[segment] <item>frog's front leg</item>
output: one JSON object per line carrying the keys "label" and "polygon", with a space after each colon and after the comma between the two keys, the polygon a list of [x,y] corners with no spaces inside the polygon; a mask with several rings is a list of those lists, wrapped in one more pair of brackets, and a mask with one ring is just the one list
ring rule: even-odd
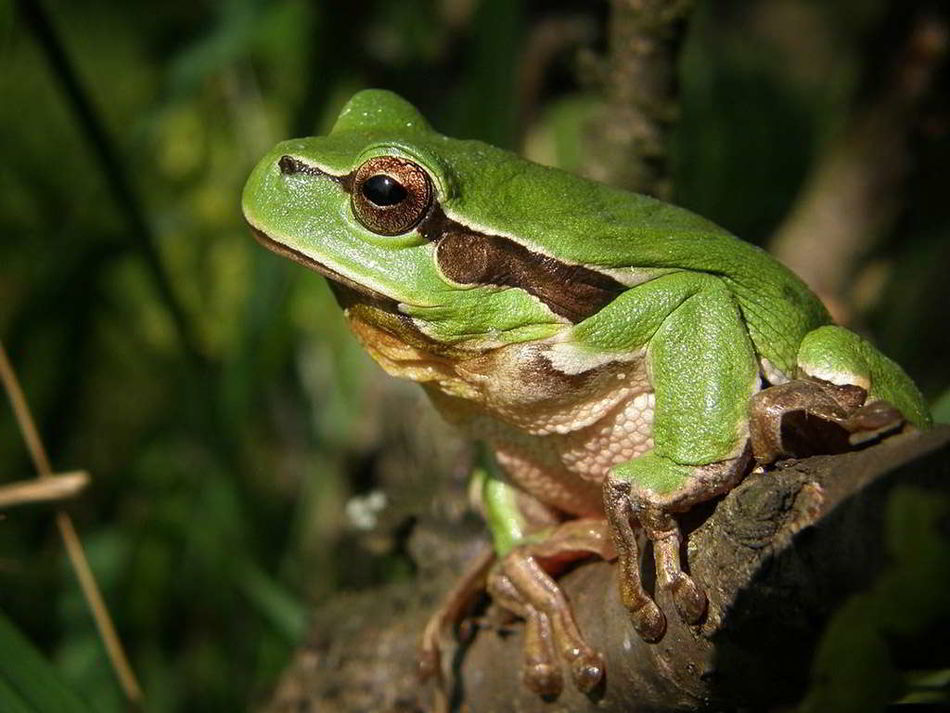
{"label": "frog's front leg", "polygon": [[[685,572],[681,560],[683,538],[676,516],[697,504],[730,490],[744,475],[750,462],[749,452],[745,451],[740,457],[704,466],[684,466],[650,452],[614,469],[604,484],[605,508],[618,555],[620,592],[622,601],[630,613],[634,628],[645,641],[654,642],[662,638],[666,627],[666,617],[642,586],[639,573],[639,552],[634,525],[639,525],[652,543],[658,584],[668,591],[681,619],[691,625],[700,623],[707,606],[707,600],[704,592],[690,575]],[[659,479],[682,482],[682,486],[668,492],[660,492],[645,484]]]}
{"label": "frog's front leg", "polygon": [[647,345],[647,360],[655,395],[653,450],[612,468],[604,482],[605,507],[619,558],[620,592],[640,636],[654,642],[665,633],[665,617],[639,583],[639,556],[634,527],[639,524],[653,543],[658,584],[669,592],[680,617],[689,624],[699,623],[707,606],[704,592],[682,567],[680,555],[683,538],[675,516],[697,504],[730,490],[743,476],[750,461],[746,411],[748,400],[760,388],[756,358],[745,324],[729,291],[717,281],[709,279],[666,317]]}

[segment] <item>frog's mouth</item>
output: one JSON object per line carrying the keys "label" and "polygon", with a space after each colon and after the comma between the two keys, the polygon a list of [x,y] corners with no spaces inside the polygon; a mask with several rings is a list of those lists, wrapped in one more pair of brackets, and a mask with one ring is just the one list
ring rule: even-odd
{"label": "frog's mouth", "polygon": [[[378,308],[398,313],[398,302],[394,299],[365,286],[326,266],[306,255],[275,240],[258,228],[249,224],[253,235],[257,241],[269,250],[300,264],[322,275],[330,281],[335,295],[343,303],[343,295],[347,295],[349,301],[368,301]],[[361,300],[356,295],[366,298]]]}

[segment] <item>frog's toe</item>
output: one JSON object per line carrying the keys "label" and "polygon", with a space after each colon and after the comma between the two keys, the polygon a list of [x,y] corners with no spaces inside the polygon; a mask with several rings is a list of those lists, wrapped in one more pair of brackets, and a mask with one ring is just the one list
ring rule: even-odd
{"label": "frog's toe", "polygon": [[843,424],[849,433],[849,444],[855,447],[898,429],[906,422],[902,414],[897,408],[887,401],[875,401],[859,407]]}
{"label": "frog's toe", "polygon": [[618,583],[620,598],[630,615],[634,628],[642,639],[651,643],[661,640],[666,630],[666,618],[656,603],[643,588],[640,573],[640,551],[636,533],[632,524],[633,512],[630,499],[631,481],[611,474],[604,481],[604,505],[618,559]]}
{"label": "frog's toe", "polygon": [[707,609],[707,598],[703,590],[697,585],[693,579],[684,573],[680,573],[670,584],[670,591],[674,604],[681,619],[688,624],[694,625],[700,622]]}
{"label": "frog's toe", "polygon": [[439,648],[420,647],[416,656],[416,662],[417,674],[421,681],[425,681],[435,676],[439,672],[441,658]]}
{"label": "frog's toe", "polygon": [[651,599],[647,598],[637,608],[629,609],[633,625],[639,636],[648,643],[655,643],[662,638],[666,630],[666,618],[659,606]]}
{"label": "frog's toe", "polygon": [[526,661],[523,668],[522,681],[527,688],[536,694],[544,698],[557,698],[563,690],[563,677],[559,666],[555,662]]}
{"label": "frog's toe", "polygon": [[529,547],[520,547],[509,552],[488,578],[488,589],[496,603],[525,619],[526,623],[523,653],[522,678],[529,689],[547,698],[556,697],[563,688],[562,667],[567,664],[576,688],[585,693],[594,690],[605,677],[605,663],[601,654],[588,645],[581,634],[574,619],[571,607],[557,583],[543,570],[534,556],[528,554]]}
{"label": "frog's toe", "polygon": [[589,693],[595,689],[604,678],[605,670],[605,663],[602,655],[597,651],[578,652],[577,658],[572,659],[570,667],[575,686],[583,693]]}
{"label": "frog's toe", "polygon": [[528,689],[545,698],[557,698],[563,689],[563,676],[555,651],[552,628],[549,617],[530,607],[524,612],[526,620],[522,667],[522,680]]}

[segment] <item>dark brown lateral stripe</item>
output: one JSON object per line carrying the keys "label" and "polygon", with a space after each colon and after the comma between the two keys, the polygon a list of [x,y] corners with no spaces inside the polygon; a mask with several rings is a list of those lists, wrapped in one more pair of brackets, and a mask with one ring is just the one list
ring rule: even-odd
{"label": "dark brown lateral stripe", "polygon": [[478,284],[517,287],[523,289],[541,300],[555,313],[577,323],[596,313],[627,288],[608,276],[585,267],[566,264],[548,256],[533,252],[509,239],[456,229],[442,236],[438,241],[437,256],[439,267],[448,278],[462,284]]}
{"label": "dark brown lateral stripe", "polygon": [[289,155],[284,155],[278,161],[278,168],[282,174],[287,175],[304,174],[304,175],[320,177],[329,179],[341,185],[348,191],[350,190],[350,184],[351,174],[340,176],[328,173],[316,167],[306,163]]}
{"label": "dark brown lateral stripe", "polygon": [[[564,263],[556,259],[530,250],[507,238],[472,231],[446,215],[437,201],[433,201],[431,209],[416,229],[428,241],[437,243],[437,256],[439,267],[448,278],[461,284],[474,284],[516,287],[524,290],[541,300],[556,314],[577,323],[596,313],[627,288],[611,277],[586,267]],[[352,192],[355,171],[340,177],[327,173],[286,154],[277,162],[283,174],[303,174],[328,178],[339,184],[346,192]],[[370,291],[316,263],[309,258],[276,243],[260,232],[254,231],[258,238],[272,249],[323,273],[327,277],[365,294]]]}

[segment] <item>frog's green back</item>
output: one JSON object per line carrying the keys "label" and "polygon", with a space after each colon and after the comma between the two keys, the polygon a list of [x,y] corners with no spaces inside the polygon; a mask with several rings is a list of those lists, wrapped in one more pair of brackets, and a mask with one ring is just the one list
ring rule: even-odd
{"label": "frog's green back", "polygon": [[479,142],[444,140],[432,150],[439,150],[453,170],[454,194],[442,203],[447,214],[491,234],[516,235],[540,252],[551,255],[565,262],[628,272],[632,280],[645,269],[669,269],[699,271],[720,276],[736,296],[757,350],[786,374],[794,375],[797,348],[807,332],[831,320],[823,305],[799,278],[760,248],[740,240],[714,224],[686,210],[648,197],[617,190],[555,169],[544,167]]}
{"label": "frog's green back", "polygon": [[801,280],[765,252],[691,212],[651,198],[615,189],[553,168],[544,167],[482,142],[452,139],[435,132],[413,106],[390,91],[366,90],[351,98],[329,136],[320,140],[320,160],[328,168],[344,173],[351,170],[369,146],[393,146],[416,157],[433,172],[440,203],[448,218],[488,234],[513,237],[530,248],[568,263],[608,269],[623,282],[636,283],[650,270],[690,270],[719,275],[735,294],[758,352],[787,374],[793,375],[798,347],[806,332],[830,321],[826,309]]}

